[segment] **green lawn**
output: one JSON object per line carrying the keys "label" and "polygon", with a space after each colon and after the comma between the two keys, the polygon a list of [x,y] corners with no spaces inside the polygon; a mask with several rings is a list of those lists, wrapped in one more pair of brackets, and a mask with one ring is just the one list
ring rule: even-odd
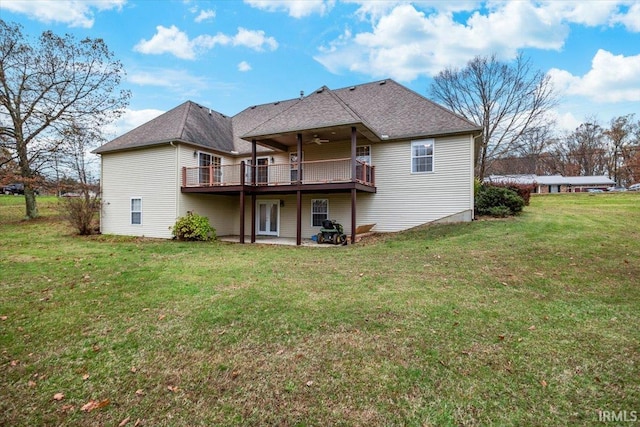
{"label": "green lawn", "polygon": [[41,219],[23,222],[24,204],[22,197],[0,196],[0,425],[172,425],[407,425],[424,426],[493,425],[533,426],[598,424],[598,411],[640,411],[640,193],[538,196],[516,219],[477,221],[467,224],[436,226],[375,238],[355,246],[318,249],[214,243],[187,243],[110,236],[76,237],[58,216],[56,199],[39,198]]}

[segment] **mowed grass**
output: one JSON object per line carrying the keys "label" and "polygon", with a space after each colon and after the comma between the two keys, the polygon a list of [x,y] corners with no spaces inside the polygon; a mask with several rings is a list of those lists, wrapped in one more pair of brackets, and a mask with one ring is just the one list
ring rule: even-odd
{"label": "mowed grass", "polygon": [[161,425],[182,426],[215,425],[409,425],[422,426],[495,425],[532,426],[597,424],[599,411],[640,411],[640,193],[538,196],[519,218],[427,227],[393,235],[383,235],[354,246],[321,249],[212,243],[192,243],[109,236],[77,237],[58,215],[56,199],[39,198],[42,218],[26,223],[22,197],[0,197],[0,425]]}

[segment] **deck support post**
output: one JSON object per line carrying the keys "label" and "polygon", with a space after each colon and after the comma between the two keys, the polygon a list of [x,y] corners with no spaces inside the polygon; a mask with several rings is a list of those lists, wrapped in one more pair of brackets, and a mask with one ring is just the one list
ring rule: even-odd
{"label": "deck support post", "polygon": [[[357,137],[356,128],[354,125],[351,129],[351,178],[352,182],[356,183],[356,155]],[[351,192],[351,244],[355,244],[356,234],[356,227],[357,229],[356,218],[356,189],[352,187]]]}
{"label": "deck support post", "polygon": [[[255,243],[256,239],[256,232],[255,228],[256,220],[256,195],[252,190],[251,199],[251,243]],[[252,141],[251,177],[251,181],[252,189],[256,184],[256,174],[257,156],[257,152],[256,141],[254,138]]]}
{"label": "deck support post", "polygon": [[241,160],[240,167],[240,181],[241,185],[240,198],[240,219],[239,242],[244,245],[245,241],[244,235],[245,233],[245,193],[244,189],[245,183],[245,162]]}
{"label": "deck support post", "polygon": [[[300,192],[299,188],[296,192],[297,196],[296,229],[296,245],[301,245],[302,236],[301,225],[302,196],[301,190]],[[301,182],[301,177],[303,172],[301,167],[302,149],[302,134],[298,132],[297,137],[297,152],[298,180],[298,184],[302,183]]]}
{"label": "deck support post", "polygon": [[356,175],[357,171],[356,164],[356,159],[357,149],[356,151],[357,143],[357,137],[356,128],[354,125],[351,129],[351,182],[356,182]]}

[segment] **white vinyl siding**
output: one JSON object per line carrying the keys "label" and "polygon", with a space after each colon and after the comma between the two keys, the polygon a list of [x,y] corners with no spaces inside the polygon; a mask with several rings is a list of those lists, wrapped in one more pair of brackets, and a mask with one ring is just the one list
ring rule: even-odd
{"label": "white vinyl siding", "polygon": [[[238,195],[212,195],[180,193],[182,166],[194,167],[200,164],[199,150],[183,144],[166,145],[102,155],[102,175],[103,207],[101,217],[102,233],[171,238],[170,228],[178,217],[192,211],[207,216],[219,235],[239,234],[240,202]],[[471,135],[433,139],[433,173],[412,173],[412,141],[385,141],[359,147],[358,155],[366,155],[364,147],[369,147],[370,162],[375,166],[377,193],[357,192],[357,225],[376,224],[374,231],[385,232],[399,231],[452,216],[470,221],[473,210],[473,139]],[[318,233],[319,226],[313,226],[312,200],[325,199],[330,206],[327,218],[341,223],[348,235],[351,229],[351,202],[349,193],[306,194],[302,195],[301,229],[303,238],[307,239]],[[279,194],[279,236],[296,237],[296,194]],[[319,144],[304,145],[304,158],[309,161],[350,157],[350,142]],[[131,198],[140,198],[142,202],[141,225],[132,225]],[[291,152],[272,153],[274,164],[282,164],[288,176],[290,172]],[[245,234],[251,234],[251,196],[245,197]],[[212,151],[211,156],[219,156],[221,166],[240,163],[242,159],[229,157]],[[257,199],[273,199],[274,195],[265,195]]]}
{"label": "white vinyl siding", "polygon": [[[172,237],[169,227],[175,223],[177,198],[179,193],[179,173],[176,169],[176,148],[168,145],[144,149],[102,154],[102,175],[101,179],[102,191],[101,230],[104,234],[128,235],[167,238]],[[141,199],[143,203],[142,207],[141,224],[132,224],[133,214],[131,207],[133,198]]]}
{"label": "white vinyl siding", "polygon": [[434,139],[434,171],[430,173],[411,173],[411,142],[386,142],[372,146],[372,163],[376,166],[375,174],[377,194],[369,194],[358,192],[357,197],[357,225],[377,224],[374,230],[382,232],[395,232],[453,216],[469,221],[472,217],[473,207],[473,139],[470,135]]}

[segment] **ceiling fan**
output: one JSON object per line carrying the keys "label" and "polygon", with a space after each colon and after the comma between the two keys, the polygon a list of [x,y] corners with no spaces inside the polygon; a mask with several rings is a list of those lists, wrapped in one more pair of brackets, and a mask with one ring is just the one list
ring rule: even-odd
{"label": "ceiling fan", "polygon": [[327,139],[323,139],[318,137],[318,135],[314,135],[310,142],[316,143],[316,144],[320,145],[323,143],[329,142],[329,140]]}

